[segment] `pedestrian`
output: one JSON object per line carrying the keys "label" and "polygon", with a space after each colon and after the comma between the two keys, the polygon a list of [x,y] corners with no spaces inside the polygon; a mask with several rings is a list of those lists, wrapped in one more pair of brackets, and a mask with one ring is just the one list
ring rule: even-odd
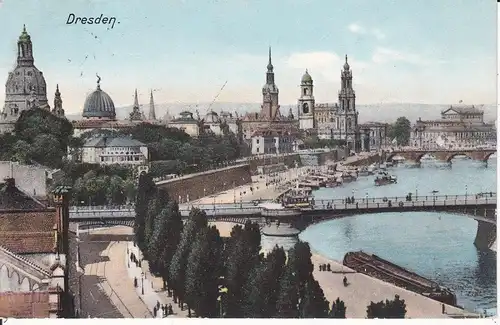
{"label": "pedestrian", "polygon": [[157,317],[157,313],[158,311],[156,305],[153,307],[153,315],[155,319]]}
{"label": "pedestrian", "polygon": [[170,303],[168,306],[168,313],[169,315],[173,315],[173,311],[172,306]]}
{"label": "pedestrian", "polygon": [[442,303],[442,314],[445,314],[446,310],[445,312],[445,305],[446,304]]}
{"label": "pedestrian", "polygon": [[327,264],[326,268],[329,273],[331,270],[331,265],[329,264]]}
{"label": "pedestrian", "polygon": [[135,276],[134,278],[134,287],[137,288],[138,282],[137,278]]}
{"label": "pedestrian", "polygon": [[157,307],[158,310],[160,307],[160,303],[158,300],[156,305]]}

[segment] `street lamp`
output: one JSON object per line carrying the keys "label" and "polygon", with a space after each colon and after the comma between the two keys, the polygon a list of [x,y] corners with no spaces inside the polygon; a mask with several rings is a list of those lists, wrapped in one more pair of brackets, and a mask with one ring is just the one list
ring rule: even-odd
{"label": "street lamp", "polygon": [[368,209],[368,194],[366,191],[365,196],[366,202],[366,206]]}
{"label": "street lamp", "polygon": [[235,183],[233,180],[233,194],[234,204],[236,204],[236,190]]}
{"label": "street lamp", "polygon": [[468,189],[467,183],[465,186],[465,204],[467,204]]}
{"label": "street lamp", "polygon": [[144,294],[144,274],[145,276],[144,272],[141,272],[141,292],[143,296]]}

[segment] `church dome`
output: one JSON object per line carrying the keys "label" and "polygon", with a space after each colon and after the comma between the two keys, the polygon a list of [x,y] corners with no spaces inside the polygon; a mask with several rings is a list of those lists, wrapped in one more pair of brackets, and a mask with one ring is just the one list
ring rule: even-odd
{"label": "church dome", "polygon": [[204,119],[204,122],[209,123],[220,123],[220,119],[217,113],[213,111],[211,111],[207,113]]}
{"label": "church dome", "polygon": [[101,90],[99,82],[100,82],[100,77],[98,80],[98,85],[96,90],[87,96],[84,105],[82,117],[87,118],[95,118],[115,120],[116,118],[115,106],[110,96],[105,92]]}
{"label": "church dome", "polygon": [[302,77],[301,82],[304,83],[311,83],[313,82],[312,78],[308,72],[308,71],[307,69]]}

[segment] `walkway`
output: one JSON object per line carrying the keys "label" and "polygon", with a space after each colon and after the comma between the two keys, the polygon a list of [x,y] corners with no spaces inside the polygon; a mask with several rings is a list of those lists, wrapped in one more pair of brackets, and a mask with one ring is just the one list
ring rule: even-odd
{"label": "walkway", "polygon": [[[127,270],[123,263],[125,257],[126,243],[113,241],[109,242],[102,241],[98,242],[89,241],[87,235],[83,234],[80,244],[80,264],[84,270],[84,274],[81,279],[81,304],[84,317],[99,318],[140,318],[151,317],[150,313],[144,304],[137,296],[134,292],[133,281],[124,281],[127,277]],[[115,227],[110,229],[102,229],[91,232],[94,234],[119,234],[132,231],[127,227]]]}
{"label": "walkway", "polygon": [[[153,315],[153,309],[158,303],[166,305],[171,304],[174,314],[167,317],[187,317],[188,313],[187,309],[182,311],[178,305],[174,302],[172,297],[169,297],[163,289],[162,279],[155,277],[150,273],[147,261],[143,261],[140,268],[130,261],[130,253],[133,253],[137,257],[142,256],[138,248],[128,241],[126,248],[124,246],[124,251],[128,251],[128,254],[124,254],[124,259],[122,263],[127,270],[127,282],[133,283],[136,277],[138,281],[138,285],[135,289],[137,295],[147,307],[151,315]],[[161,309],[157,314],[156,318],[163,318]],[[144,275],[144,279],[142,280],[142,275]]]}

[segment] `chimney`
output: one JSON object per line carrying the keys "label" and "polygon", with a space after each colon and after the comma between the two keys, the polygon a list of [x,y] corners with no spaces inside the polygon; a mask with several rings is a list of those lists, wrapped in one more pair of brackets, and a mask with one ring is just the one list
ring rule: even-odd
{"label": "chimney", "polygon": [[4,179],[7,187],[7,190],[11,190],[16,188],[16,186],[15,179],[11,177],[9,177]]}

